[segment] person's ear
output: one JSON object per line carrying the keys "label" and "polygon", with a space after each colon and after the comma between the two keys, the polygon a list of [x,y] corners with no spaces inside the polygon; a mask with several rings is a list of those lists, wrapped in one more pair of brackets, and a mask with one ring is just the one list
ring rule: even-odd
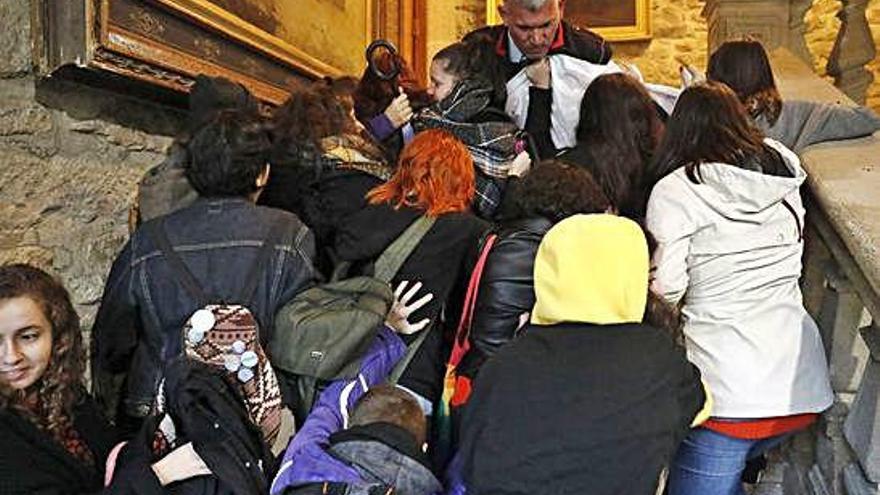
{"label": "person's ear", "polygon": [[507,13],[506,8],[504,3],[502,3],[497,6],[497,12],[499,17],[502,21],[502,23],[506,24],[506,15]]}
{"label": "person's ear", "polygon": [[256,179],[255,184],[258,190],[264,187],[268,184],[270,173],[270,164],[267,163]]}
{"label": "person's ear", "polygon": [[563,19],[564,15],[565,0],[558,0],[558,4],[559,16],[560,20]]}

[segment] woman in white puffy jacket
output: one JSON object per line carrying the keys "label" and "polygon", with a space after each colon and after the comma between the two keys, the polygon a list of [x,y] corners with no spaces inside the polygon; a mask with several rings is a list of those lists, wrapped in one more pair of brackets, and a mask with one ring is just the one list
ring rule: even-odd
{"label": "woman in white puffy jacket", "polygon": [[672,462],[669,480],[669,495],[744,494],[740,479],[746,461],[785,439],[790,434],[811,424],[833,401],[823,346],[815,323],[804,309],[798,282],[802,265],[804,211],[798,189],[806,176],[796,155],[779,143],[763,137],[734,93],[722,83],[708,82],[690,87],[681,95],[656,156],[655,165],[662,178],[654,185],[647,208],[647,226],[658,242],[654,260],[653,289],[672,302],[681,302],[688,358],[699,367],[715,401],[711,419],[689,433]]}

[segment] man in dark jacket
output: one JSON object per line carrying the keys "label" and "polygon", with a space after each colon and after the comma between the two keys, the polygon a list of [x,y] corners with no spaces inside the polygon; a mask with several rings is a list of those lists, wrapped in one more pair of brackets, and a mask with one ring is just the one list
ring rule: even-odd
{"label": "man in dark jacket", "polygon": [[[195,133],[187,145],[191,160],[186,170],[188,180],[199,194],[199,199],[190,206],[146,223],[134,233],[112,266],[93,330],[93,368],[98,396],[128,430],[136,428],[152,407],[164,363],[182,353],[182,329],[190,315],[207,303],[242,304],[251,311],[259,324],[263,345],[268,341],[277,309],[301,290],[312,285],[315,277],[312,265],[315,249],[312,234],[295,215],[279,210],[255,206],[255,201],[270,176],[267,158],[270,143],[265,126],[258,117],[234,112],[221,112]],[[159,222],[171,246],[210,301],[196,301],[191,292],[177,282],[181,275],[158,247],[153,235],[155,222]],[[239,294],[265,245],[273,235],[277,239],[250,296]],[[125,390],[118,408],[112,391],[103,389],[107,375],[124,375]]]}
{"label": "man in dark jacket", "polygon": [[[603,38],[589,31],[573,27],[562,20],[565,0],[508,0],[498,7],[504,25],[483,27],[466,35],[465,40],[479,40],[494,44],[495,52],[501,61],[499,77],[507,83],[508,100],[506,110],[518,125],[533,136],[541,158],[554,157],[558,148],[574,146],[574,133],[579,117],[570,111],[577,108],[586,86],[597,76],[606,72],[619,72],[617,65],[609,64],[612,54],[611,48]],[[550,68],[566,71],[566,78],[557,77],[555,86]]]}

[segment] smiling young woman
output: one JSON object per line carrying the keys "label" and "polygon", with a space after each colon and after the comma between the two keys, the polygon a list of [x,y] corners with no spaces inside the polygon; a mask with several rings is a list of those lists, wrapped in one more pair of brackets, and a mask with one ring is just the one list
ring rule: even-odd
{"label": "smiling young woman", "polygon": [[31,266],[19,265],[0,266],[0,446],[0,492],[14,494],[42,491],[49,493],[83,493],[100,489],[105,458],[114,441],[112,431],[85,390],[83,383],[83,350],[79,319],[63,286],[45,272]]}

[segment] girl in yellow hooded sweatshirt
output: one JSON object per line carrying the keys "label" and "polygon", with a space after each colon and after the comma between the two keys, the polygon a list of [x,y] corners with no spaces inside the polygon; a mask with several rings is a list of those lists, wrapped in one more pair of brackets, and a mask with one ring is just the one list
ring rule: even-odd
{"label": "girl in yellow hooded sweatshirt", "polygon": [[454,464],[461,485],[451,491],[469,494],[503,493],[510,494],[572,493],[649,495],[655,493],[659,476],[706,399],[696,370],[669,333],[643,323],[646,306],[649,264],[648,248],[642,229],[630,219],[603,214],[572,216],[555,225],[543,238],[536,257],[534,272],[536,303],[524,335],[501,349],[482,369],[462,418],[460,449]]}

